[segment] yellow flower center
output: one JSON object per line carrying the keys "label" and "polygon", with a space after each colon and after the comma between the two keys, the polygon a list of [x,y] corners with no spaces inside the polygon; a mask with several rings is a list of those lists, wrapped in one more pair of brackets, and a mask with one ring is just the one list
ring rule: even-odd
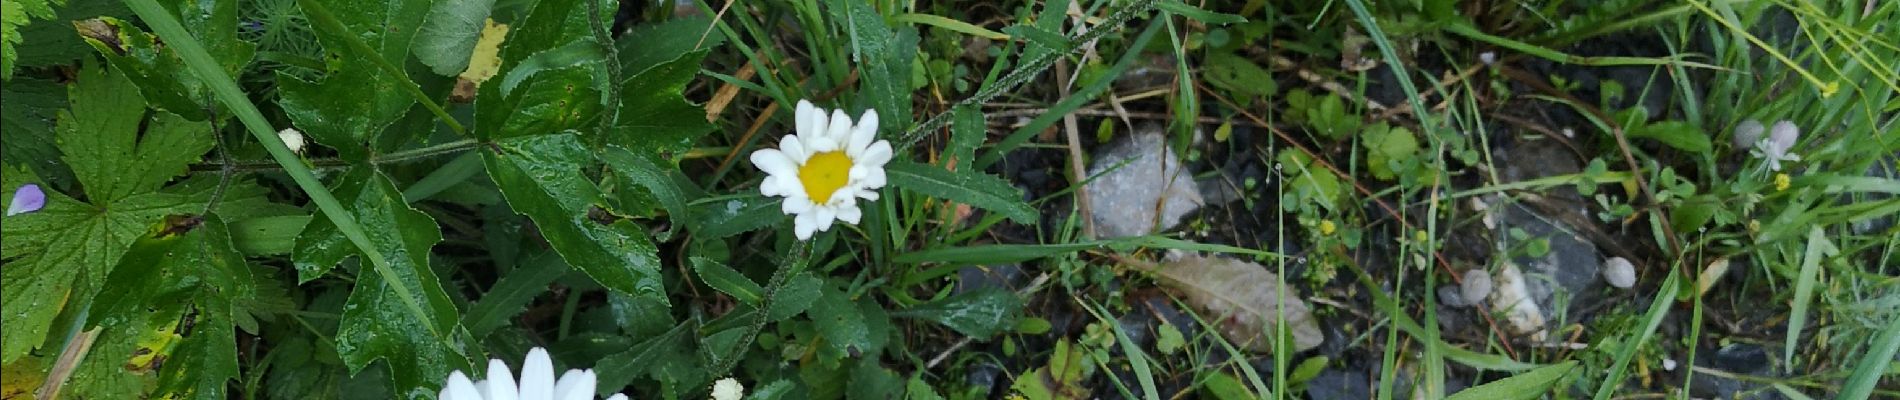
{"label": "yellow flower center", "polygon": [[1773,183],[1777,191],[1787,190],[1791,185],[1791,177],[1785,173],[1779,173],[1773,179]]}
{"label": "yellow flower center", "polygon": [[814,154],[799,169],[798,175],[809,198],[816,203],[822,204],[828,202],[833,194],[848,183],[849,172],[853,164],[851,159],[842,151],[831,151]]}

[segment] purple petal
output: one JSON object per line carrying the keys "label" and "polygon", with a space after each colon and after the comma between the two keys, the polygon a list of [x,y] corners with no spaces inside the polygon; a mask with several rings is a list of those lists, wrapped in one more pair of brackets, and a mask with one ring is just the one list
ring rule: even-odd
{"label": "purple petal", "polygon": [[44,207],[45,203],[45,195],[41,188],[36,184],[27,184],[20,187],[16,190],[5,215],[10,216],[38,211]]}

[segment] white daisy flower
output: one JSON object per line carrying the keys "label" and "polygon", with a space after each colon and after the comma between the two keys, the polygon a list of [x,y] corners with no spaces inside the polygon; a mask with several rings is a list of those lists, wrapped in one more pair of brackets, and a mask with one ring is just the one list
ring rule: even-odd
{"label": "white daisy flower", "polygon": [[761,149],[749,155],[753,164],[768,175],[761,185],[761,193],[767,196],[786,197],[781,208],[784,213],[795,216],[795,233],[800,240],[807,240],[816,232],[829,230],[835,220],[856,225],[862,216],[856,201],[879,199],[878,189],[887,184],[883,166],[893,158],[893,149],[888,141],[875,139],[879,119],[874,110],[867,110],[855,123],[841,110],[832,110],[830,114],[802,99],[796,109],[796,134],[786,135],[777,149]]}
{"label": "white daisy flower", "polygon": [[742,398],[744,394],[744,388],[739,382],[732,378],[726,378],[720,380],[715,383],[711,390],[711,396],[713,400],[738,400]]}
{"label": "white daisy flower", "polygon": [[1776,123],[1769,130],[1769,136],[1755,142],[1755,146],[1751,153],[1755,157],[1765,159],[1768,167],[1774,171],[1781,171],[1781,162],[1795,162],[1801,160],[1800,156],[1789,152],[1799,138],[1800,130],[1790,121],[1784,120]]}
{"label": "white daisy flower", "polygon": [[[536,347],[530,351],[523,365],[519,385],[506,363],[498,359],[490,359],[486,380],[472,381],[460,371],[453,372],[439,395],[440,400],[593,400],[598,377],[592,370],[570,369],[555,380],[553,362],[544,348]],[[628,400],[624,394],[616,394],[607,400]]]}

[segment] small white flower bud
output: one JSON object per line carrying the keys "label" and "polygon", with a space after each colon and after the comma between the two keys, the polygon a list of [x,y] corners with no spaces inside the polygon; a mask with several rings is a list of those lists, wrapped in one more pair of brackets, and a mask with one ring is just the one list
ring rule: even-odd
{"label": "small white flower bud", "polygon": [[1759,120],[1748,120],[1741,123],[1735,127],[1732,137],[1732,144],[1734,148],[1741,149],[1749,148],[1755,144],[1766,130],[1766,128]]}
{"label": "small white flower bud", "polygon": [[305,140],[301,132],[293,128],[287,128],[276,133],[280,139],[291,152],[298,154],[302,154],[305,144]]}
{"label": "small white flower bud", "polygon": [[711,393],[711,397],[715,400],[738,400],[742,398],[744,394],[744,388],[739,382],[732,378],[725,378],[716,382],[713,387]]}

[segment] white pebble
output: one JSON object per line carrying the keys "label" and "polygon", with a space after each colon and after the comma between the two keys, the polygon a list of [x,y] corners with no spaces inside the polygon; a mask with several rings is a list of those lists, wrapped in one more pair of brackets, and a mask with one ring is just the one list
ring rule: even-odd
{"label": "white pebble", "polygon": [[1615,257],[1606,261],[1603,267],[1603,274],[1606,281],[1613,286],[1626,289],[1632,287],[1636,281],[1636,277],[1633,264],[1625,258],[1619,257]]}
{"label": "white pebble", "polygon": [[1493,283],[1489,274],[1484,269],[1472,269],[1466,271],[1463,277],[1462,288],[1462,293],[1463,299],[1466,304],[1477,304],[1489,295],[1493,289]]}

